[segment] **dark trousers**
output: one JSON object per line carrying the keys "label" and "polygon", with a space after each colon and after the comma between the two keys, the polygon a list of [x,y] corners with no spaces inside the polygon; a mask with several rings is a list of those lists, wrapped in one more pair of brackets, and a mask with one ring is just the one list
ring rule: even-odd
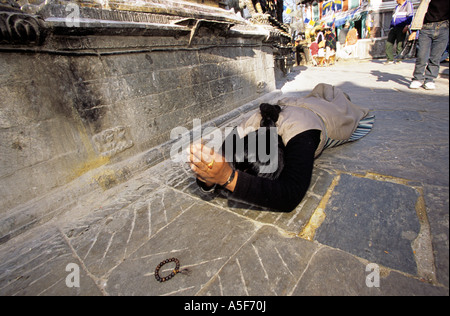
{"label": "dark trousers", "polygon": [[[403,43],[405,39],[407,33],[403,33],[404,26],[400,27],[395,27],[391,28],[388,34],[388,36],[386,44],[386,52],[387,60],[389,61],[393,61],[394,59],[394,46],[396,49],[396,55],[400,54],[403,48]],[[396,46],[395,44],[396,41]]]}

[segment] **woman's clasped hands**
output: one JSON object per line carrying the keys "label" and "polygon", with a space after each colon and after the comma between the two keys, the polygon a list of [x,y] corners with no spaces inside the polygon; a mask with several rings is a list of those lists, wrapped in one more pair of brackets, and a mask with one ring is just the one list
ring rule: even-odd
{"label": "woman's clasped hands", "polygon": [[[199,180],[203,182],[208,186],[211,187],[216,184],[219,185],[223,185],[227,183],[233,173],[233,169],[221,154],[215,152],[213,148],[210,148],[200,142],[197,142],[190,145],[188,153],[189,157],[188,161],[191,169],[196,175]],[[227,185],[226,188],[233,191],[236,181],[233,181]]]}

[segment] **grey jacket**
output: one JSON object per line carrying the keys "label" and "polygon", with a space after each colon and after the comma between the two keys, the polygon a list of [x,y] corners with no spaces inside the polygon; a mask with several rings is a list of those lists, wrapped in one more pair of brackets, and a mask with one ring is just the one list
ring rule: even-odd
{"label": "grey jacket", "polygon": [[[348,100],[342,90],[331,85],[322,83],[316,86],[310,94],[305,97],[289,97],[279,100],[278,103],[283,109],[276,124],[277,130],[285,145],[295,136],[305,131],[315,129],[321,131],[321,140],[315,154],[316,157],[320,155],[328,139],[339,140],[345,140],[349,139],[357,127],[360,120],[369,114],[369,110],[358,106]],[[237,129],[241,138],[250,132],[259,129],[262,116],[258,111],[240,124]]]}

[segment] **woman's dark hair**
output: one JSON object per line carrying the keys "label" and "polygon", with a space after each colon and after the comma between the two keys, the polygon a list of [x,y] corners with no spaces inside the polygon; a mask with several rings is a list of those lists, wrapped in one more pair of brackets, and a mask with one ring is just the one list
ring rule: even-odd
{"label": "woman's dark hair", "polygon": [[273,105],[266,103],[262,103],[260,106],[260,111],[262,118],[260,125],[262,127],[275,127],[279,117],[279,115],[281,111],[281,107],[278,105]]}
{"label": "woman's dark hair", "polygon": [[[236,129],[226,138],[233,137],[233,154],[231,164],[235,170],[239,170],[249,174],[265,178],[274,179],[278,178],[282,171],[284,166],[284,151],[285,147],[281,138],[278,134],[276,139],[277,155],[277,170],[271,173],[263,172],[265,166],[268,166],[270,162],[262,162],[258,156],[258,151],[259,137],[265,137],[266,141],[266,148],[272,148],[269,143],[274,141],[267,129],[263,129],[263,132],[257,131],[250,133],[244,137],[244,153],[236,153],[236,137],[238,137]],[[263,103],[260,106],[261,118],[260,128],[265,128],[276,127],[276,123],[282,110],[280,106]],[[256,139],[256,149],[253,145],[257,152],[249,152],[249,139]],[[225,144],[230,142],[226,140],[225,141],[222,146],[222,153],[225,154]]]}

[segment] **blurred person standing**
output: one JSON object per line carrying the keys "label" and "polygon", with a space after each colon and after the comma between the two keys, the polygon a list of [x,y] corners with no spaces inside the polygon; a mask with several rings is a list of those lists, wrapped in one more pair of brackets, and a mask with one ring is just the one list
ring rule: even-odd
{"label": "blurred person standing", "polygon": [[334,33],[331,28],[331,27],[327,26],[325,29],[325,50],[326,48],[325,58],[328,65],[331,65],[335,63],[336,47],[336,37]]}
{"label": "blurred person standing", "polygon": [[344,46],[346,42],[346,38],[350,28],[350,23],[347,21],[346,21],[344,26],[339,32],[338,37],[338,41],[341,46]]}
{"label": "blurred person standing", "polygon": [[399,55],[403,48],[403,43],[406,37],[406,34],[412,21],[414,15],[414,11],[412,3],[408,0],[396,0],[397,4],[393,14],[391,22],[385,49],[387,58],[386,64],[394,64],[394,48],[395,46],[397,55]]}

